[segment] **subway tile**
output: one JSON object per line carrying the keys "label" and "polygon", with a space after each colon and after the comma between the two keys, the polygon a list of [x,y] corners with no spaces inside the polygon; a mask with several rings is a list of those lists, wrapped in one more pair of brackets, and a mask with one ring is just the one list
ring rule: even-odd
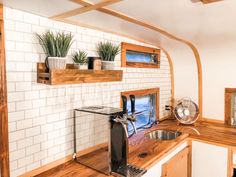
{"label": "subway tile", "polygon": [[11,177],[17,177],[25,173],[26,172],[26,168],[24,167],[20,168],[19,168],[16,170],[11,171],[10,174]]}
{"label": "subway tile", "polygon": [[27,119],[23,120],[17,121],[17,130],[24,129],[32,127],[33,123],[32,119]]}
{"label": "subway tile", "polygon": [[15,51],[16,47],[16,45],[14,41],[5,41],[5,50],[10,51]]}
{"label": "subway tile", "polygon": [[9,132],[13,132],[16,131],[16,122],[9,122],[8,126]]}
{"label": "subway tile", "polygon": [[10,170],[12,171],[17,169],[18,168],[18,164],[16,159],[15,161],[10,162]]}
{"label": "subway tile", "polygon": [[5,31],[10,30],[15,30],[15,21],[7,20],[7,18],[4,22],[4,25]]}
{"label": "subway tile", "polygon": [[39,135],[34,136],[33,140],[34,138],[34,144],[45,142],[47,141],[47,134],[41,134],[43,133],[42,130],[40,135]]}
{"label": "subway tile", "polygon": [[[16,92],[17,91],[27,91],[31,90],[31,82],[19,82],[15,83]],[[28,96],[27,94],[26,96]]]}
{"label": "subway tile", "polygon": [[35,144],[37,145],[29,146],[26,148],[26,155],[31,155],[35,153],[40,152],[40,144]]}
{"label": "subway tile", "polygon": [[3,9],[5,10],[5,13],[6,19],[18,21],[22,21],[23,19],[23,13],[24,12],[20,11],[14,9],[8,8]]}
{"label": "subway tile", "polygon": [[23,42],[15,42],[15,50],[21,52],[31,52],[32,50],[32,44]]}
{"label": "subway tile", "polygon": [[16,150],[18,151],[11,152],[10,157],[10,161],[18,160],[19,159],[25,157],[25,149],[20,149],[22,150]]}
{"label": "subway tile", "polygon": [[8,92],[15,92],[15,83],[13,82],[8,82],[7,84],[7,88]]}
{"label": "subway tile", "polygon": [[31,31],[31,24],[29,24],[21,22],[16,22],[15,25],[15,30],[21,32],[30,33]]}
{"label": "subway tile", "polygon": [[33,126],[43,125],[46,124],[46,117],[42,116],[40,117],[34,117],[33,120]]}
{"label": "subway tile", "polygon": [[21,102],[16,102],[16,110],[19,111],[30,109],[32,108],[32,102],[30,101],[19,101]]}
{"label": "subway tile", "polygon": [[12,152],[17,150],[17,143],[15,142],[11,142],[13,143],[9,143],[9,152]]}
{"label": "subway tile", "polygon": [[25,93],[25,99],[28,100],[34,100],[39,98],[39,91],[28,91],[26,92]]}
{"label": "subway tile", "polygon": [[40,161],[36,161],[38,162],[34,162],[26,166],[26,171],[30,171],[35,169],[39,167],[40,167],[41,164]]}
{"label": "subway tile", "polygon": [[6,54],[6,60],[9,61],[22,61],[20,62],[24,61],[24,52],[9,51],[7,51]]}
{"label": "subway tile", "polygon": [[41,129],[40,131],[40,126],[36,126],[38,127],[34,127],[26,129],[26,137],[37,136],[35,135],[40,135]]}
{"label": "subway tile", "polygon": [[11,112],[8,114],[9,118],[9,122],[20,121],[18,120],[23,120],[25,117],[24,111],[19,111],[15,112]]}
{"label": "subway tile", "polygon": [[46,158],[47,156],[47,150],[41,150],[40,152],[34,153],[33,157],[34,159],[34,161],[39,161]]}
{"label": "subway tile", "polygon": [[10,82],[15,82],[24,81],[24,73],[20,72],[7,72],[7,81]]}
{"label": "subway tile", "polygon": [[30,164],[33,162],[33,156],[31,155],[32,156],[27,156],[18,160],[18,167],[20,168]]}
{"label": "subway tile", "polygon": [[39,16],[28,13],[24,13],[24,22],[31,24],[39,25],[37,24],[39,24],[39,19],[40,17]]}

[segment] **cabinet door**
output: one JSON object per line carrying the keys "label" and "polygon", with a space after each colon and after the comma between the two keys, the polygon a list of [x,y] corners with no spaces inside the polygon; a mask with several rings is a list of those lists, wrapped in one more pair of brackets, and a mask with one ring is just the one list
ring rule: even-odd
{"label": "cabinet door", "polygon": [[186,148],[177,154],[162,166],[162,177],[188,177],[189,163],[188,164],[189,154],[189,148]]}
{"label": "cabinet door", "polygon": [[228,155],[228,149],[220,146],[218,146],[204,143],[195,141],[193,141],[192,144],[192,177],[227,177],[227,171]]}
{"label": "cabinet door", "polygon": [[173,151],[170,153],[166,153],[169,155],[167,155],[157,163],[149,169],[148,168],[147,173],[144,174],[143,177],[163,177],[162,174],[162,168],[163,164],[164,164],[174,157],[179,153],[183,151],[188,146],[187,142],[185,142],[183,143]]}

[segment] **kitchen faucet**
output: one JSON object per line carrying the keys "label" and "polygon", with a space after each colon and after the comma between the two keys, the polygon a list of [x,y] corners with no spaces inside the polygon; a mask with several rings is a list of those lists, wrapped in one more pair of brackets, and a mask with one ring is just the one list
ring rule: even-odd
{"label": "kitchen faucet", "polygon": [[123,106],[123,119],[128,120],[129,120],[134,130],[134,134],[137,134],[137,129],[135,124],[136,120],[135,107],[135,97],[134,95],[130,95],[131,107],[131,115],[128,115],[127,104],[127,98],[126,96],[122,96]]}

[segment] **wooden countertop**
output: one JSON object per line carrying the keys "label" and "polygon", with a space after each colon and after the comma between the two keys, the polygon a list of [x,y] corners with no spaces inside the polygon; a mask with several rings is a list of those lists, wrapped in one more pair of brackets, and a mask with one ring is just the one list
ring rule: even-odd
{"label": "wooden countertop", "polygon": [[188,133],[190,139],[194,139],[196,140],[203,141],[228,147],[236,148],[236,127],[219,123],[215,123],[203,122],[205,121],[198,122],[193,125],[185,126],[187,125],[180,125],[175,121],[171,120],[173,121],[167,120],[169,121],[163,121],[160,125],[159,123],[158,129],[164,129],[177,130],[184,133]]}
{"label": "wooden countertop", "polygon": [[[162,122],[158,125],[148,130],[140,132],[132,137],[130,140],[130,144],[129,151],[130,149],[129,158],[129,163],[145,168],[149,168],[156,163],[163,157],[168,153],[173,150],[179,145],[186,141],[190,140],[194,140],[203,141],[223,146],[236,148],[236,128],[227,125],[216,123],[200,122],[193,125],[188,126],[184,125],[179,125],[176,121],[172,120],[167,120]],[[106,176],[82,165],[72,161],[62,165],[62,166],[54,168],[39,175],[36,177],[55,177],[81,177],[104,177]],[[177,139],[169,141],[158,141],[152,140],[146,137],[145,138],[145,134],[156,129],[160,129],[177,130],[183,133]],[[139,156],[143,153],[148,154],[143,158]]]}

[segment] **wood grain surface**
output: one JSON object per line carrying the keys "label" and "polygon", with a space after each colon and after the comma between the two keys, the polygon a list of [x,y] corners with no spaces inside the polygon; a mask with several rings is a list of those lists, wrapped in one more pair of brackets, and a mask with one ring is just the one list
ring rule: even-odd
{"label": "wood grain surface", "polygon": [[8,177],[10,176],[9,163],[9,149],[8,130],[8,115],[7,96],[7,91],[6,74],[6,70],[5,51],[4,27],[3,16],[3,7],[4,6],[0,5],[0,34],[1,32],[0,43],[0,176],[4,177]]}
{"label": "wood grain surface", "polygon": [[[199,141],[226,147],[229,148],[236,149],[236,131],[235,127],[223,124],[217,123],[211,123],[202,121],[198,122],[193,125],[189,126],[179,124],[177,121],[170,120],[166,120],[148,130],[140,132],[131,138],[130,137],[129,158],[129,163],[148,169],[150,168],[163,158],[170,153],[177,147],[186,141],[190,142],[189,147],[191,149],[191,140]],[[103,177],[104,175],[91,169],[77,163],[72,160],[69,164],[65,163],[62,166],[54,168],[43,173],[37,176],[50,177],[73,177],[77,175],[78,177],[83,176],[83,177],[92,176],[99,176]],[[177,139],[169,141],[158,141],[152,140],[146,137],[145,134],[156,129],[160,129],[177,130],[182,132],[182,135],[177,138]],[[147,156],[143,158],[139,157],[141,153],[147,153]]]}
{"label": "wood grain surface", "polygon": [[[160,68],[160,58],[161,54],[160,49],[148,47],[138,45],[122,42],[121,45],[121,66],[124,67],[144,68]],[[157,56],[157,63],[138,62],[132,62],[126,61],[126,55],[127,51],[141,52],[144,53],[156,54]]]}
{"label": "wood grain surface", "polygon": [[66,67],[70,69],[59,69],[50,70],[48,74],[46,71],[45,64],[43,63],[37,63],[37,82],[40,83],[52,85],[74,84],[87,83],[108,82],[122,81],[123,74],[123,70],[86,70],[72,69],[71,65],[66,65],[68,66]]}

